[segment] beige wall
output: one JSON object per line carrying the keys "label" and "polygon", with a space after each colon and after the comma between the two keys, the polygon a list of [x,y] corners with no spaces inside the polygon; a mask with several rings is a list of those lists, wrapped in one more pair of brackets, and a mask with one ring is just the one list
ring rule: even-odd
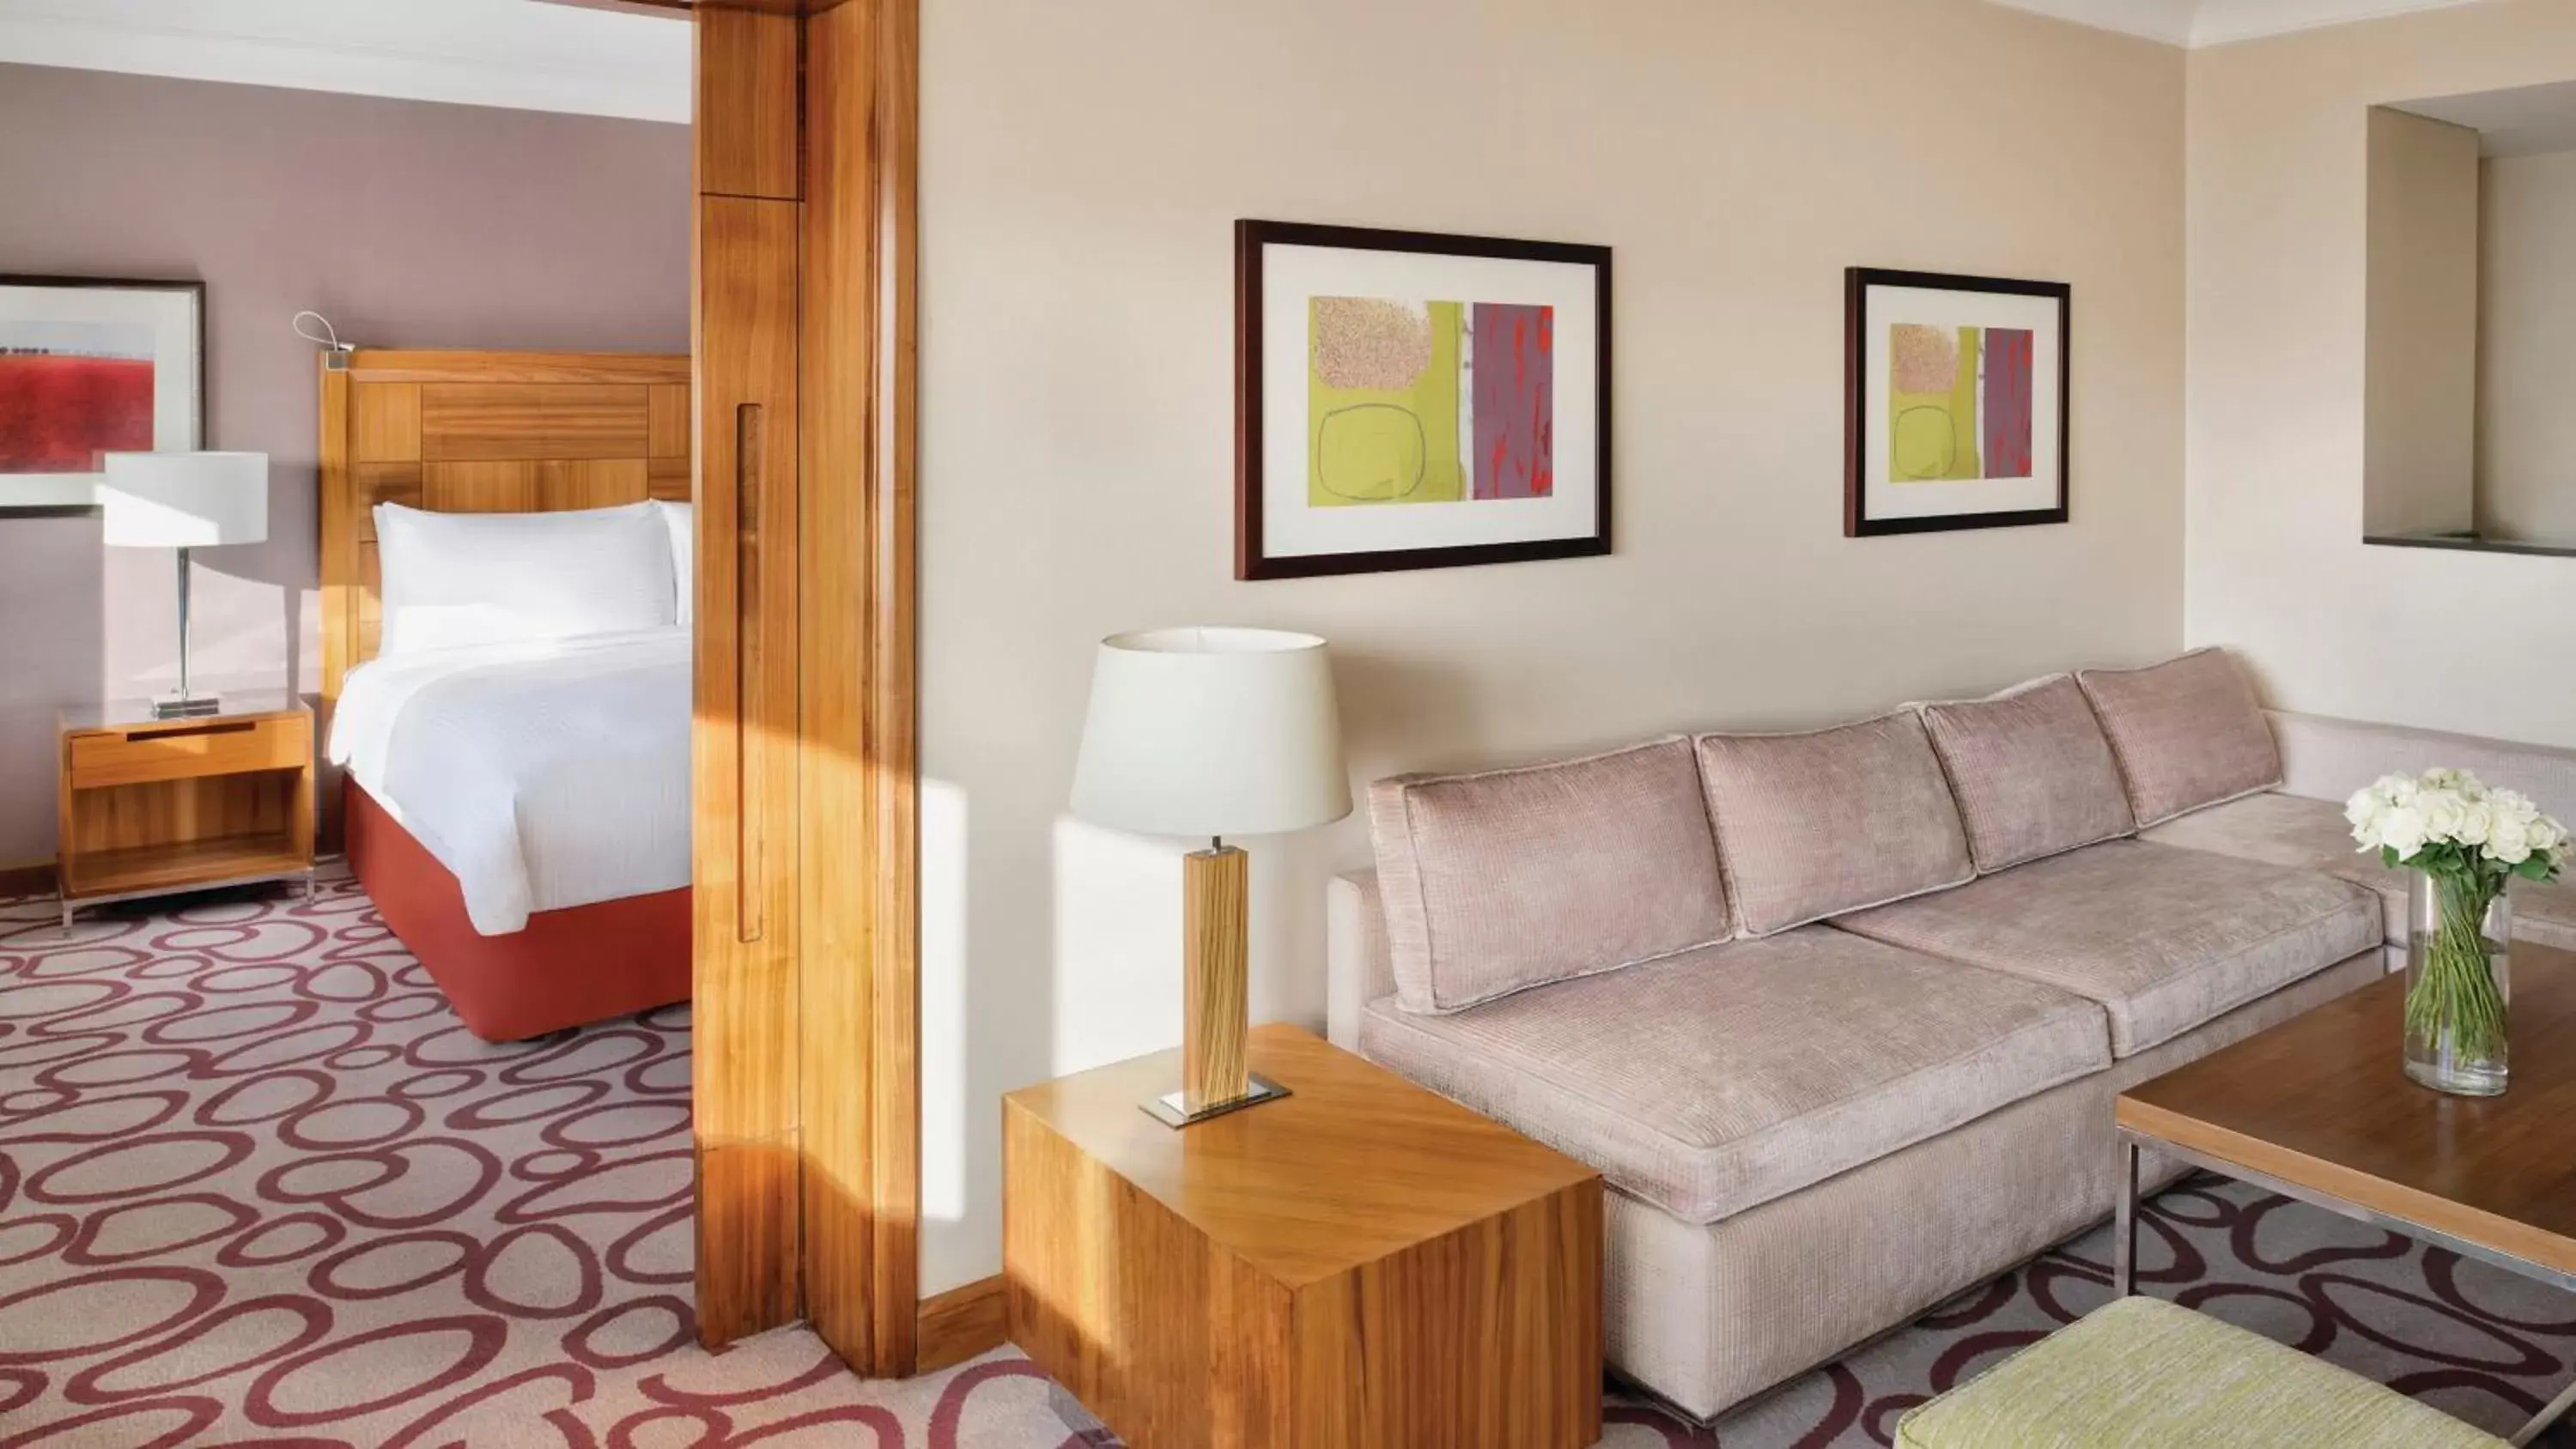
{"label": "beige wall", "polygon": [[2363,546],[2364,329],[2367,112],[2372,104],[2576,78],[2576,0],[2498,0],[2194,52],[2189,60],[2188,631],[2194,642],[2226,642],[2246,650],[2278,706],[2576,745],[2576,567],[2570,560]]}
{"label": "beige wall", "polygon": [[2477,528],[2488,537],[2576,544],[2576,406],[2570,406],[2570,382],[2576,380],[2576,270],[2568,262],[2576,243],[2576,151],[2493,159],[2486,163],[2483,201],[2477,504]]}
{"label": "beige wall", "polygon": [[[924,45],[925,1289],[938,1290],[998,1268],[998,1093],[1012,1086],[1178,1041],[1179,845],[1112,838],[1064,820],[1094,640],[1113,630],[1199,621],[1308,628],[1334,640],[1355,776],[1568,750],[1694,724],[1792,725],[1843,718],[1911,697],[1983,690],[2077,662],[2146,660],[2181,638],[2182,54],[1971,0],[1091,0],[964,0],[926,7]],[[1616,247],[1617,553],[1609,559],[1255,585],[1231,581],[1231,221],[1250,216],[1597,242]],[[1852,263],[2064,279],[2075,289],[2072,525],[1854,541],[1841,538],[1842,268]],[[1256,1016],[1322,1019],[1322,881],[1367,853],[1358,823],[1254,845]]]}
{"label": "beige wall", "polygon": [[2365,530],[2373,535],[2466,532],[2473,526],[2476,437],[2477,332],[2479,317],[2479,134],[2473,129],[2377,107],[2368,113],[2366,283]]}

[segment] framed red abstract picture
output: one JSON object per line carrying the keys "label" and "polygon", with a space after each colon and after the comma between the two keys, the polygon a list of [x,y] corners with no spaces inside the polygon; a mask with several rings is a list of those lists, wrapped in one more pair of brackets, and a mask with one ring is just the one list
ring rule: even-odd
{"label": "framed red abstract picture", "polygon": [[195,450],[204,445],[203,283],[0,275],[0,509],[87,505],[108,452]]}
{"label": "framed red abstract picture", "polygon": [[1253,580],[1564,558],[1610,552],[1611,484],[1610,400],[1611,254],[1606,247],[1248,220],[1237,222],[1237,410],[1236,577]]}
{"label": "framed red abstract picture", "polygon": [[1852,267],[1847,273],[1846,536],[1857,536],[2067,522],[2068,494],[2071,288],[2060,283]]}

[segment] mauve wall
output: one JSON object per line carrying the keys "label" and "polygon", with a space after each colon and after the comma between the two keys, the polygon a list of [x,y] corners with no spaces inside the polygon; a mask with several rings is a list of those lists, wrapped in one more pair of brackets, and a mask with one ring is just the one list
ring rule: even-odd
{"label": "mauve wall", "polygon": [[[264,451],[272,457],[270,542],[197,554],[195,673],[216,687],[275,688],[291,675],[308,694],[318,683],[315,351],[289,329],[296,310],[319,309],[359,345],[675,351],[688,349],[690,160],[682,126],[0,64],[0,272],[198,279],[208,284],[209,447]],[[66,704],[162,692],[176,680],[175,598],[168,553],[102,548],[96,519],[0,518],[0,866],[49,858],[54,847],[54,713]]]}

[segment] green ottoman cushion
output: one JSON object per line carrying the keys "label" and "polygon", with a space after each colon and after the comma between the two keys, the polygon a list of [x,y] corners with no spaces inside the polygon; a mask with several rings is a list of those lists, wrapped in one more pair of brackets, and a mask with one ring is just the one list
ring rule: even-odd
{"label": "green ottoman cushion", "polygon": [[1895,1436],[1899,1449],[2274,1449],[2284,1446],[2332,1445],[2339,1449],[2503,1449],[2504,1441],[2316,1358],[2179,1306],[2144,1296],[2116,1301],[1905,1415]]}

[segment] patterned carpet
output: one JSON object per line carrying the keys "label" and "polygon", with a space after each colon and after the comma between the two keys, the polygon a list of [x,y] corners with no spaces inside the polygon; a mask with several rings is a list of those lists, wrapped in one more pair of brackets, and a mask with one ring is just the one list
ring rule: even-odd
{"label": "patterned carpet", "polygon": [[[311,905],[275,895],[206,902],[172,914],[93,916],[62,940],[49,901],[0,903],[0,1447],[546,1446],[550,1449],[716,1449],[720,1446],[870,1445],[870,1449],[1059,1449],[1106,1439],[1070,1430],[1042,1377],[1012,1353],[904,1384],[857,1380],[802,1331],[775,1333],[711,1356],[693,1347],[688,1209],[688,1026],[684,1008],[502,1048],[474,1041],[344,876]],[[2576,1371],[2576,1299],[2229,1183],[2201,1180],[2158,1201],[2145,1255],[2147,1286],[2341,1363],[2491,1428],[2511,1428]],[[2106,1234],[2098,1232],[1701,1432],[1634,1404],[1614,1404],[1605,1446],[1776,1449],[1885,1444],[1901,1411],[2102,1301]],[[2541,1443],[2576,1449],[2564,1428]]]}

